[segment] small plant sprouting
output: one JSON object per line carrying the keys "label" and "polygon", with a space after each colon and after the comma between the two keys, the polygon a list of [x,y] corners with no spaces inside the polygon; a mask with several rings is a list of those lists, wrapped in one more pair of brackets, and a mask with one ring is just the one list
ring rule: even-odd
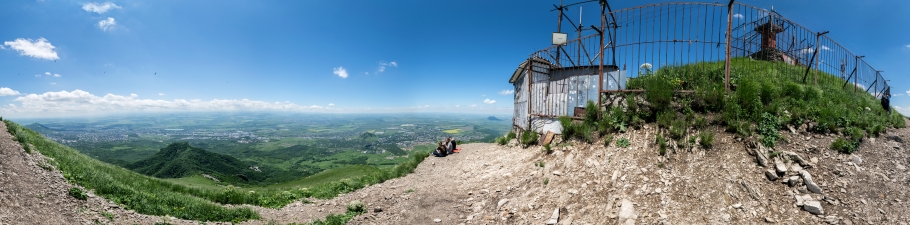
{"label": "small plant sprouting", "polygon": [[545,144],[544,147],[544,152],[547,154],[551,154],[553,151],[550,144]]}
{"label": "small plant sprouting", "polygon": [[535,165],[538,167],[545,167],[545,163],[542,161],[538,161],[534,163],[536,164]]}
{"label": "small plant sprouting", "polygon": [[544,178],[543,183],[545,185],[547,185],[549,182],[549,178]]}
{"label": "small plant sprouting", "polygon": [[102,215],[107,218],[110,222],[114,222],[114,214],[109,212],[104,211],[106,212],[101,212]]}
{"label": "small plant sprouting", "polygon": [[663,162],[659,162],[655,165],[659,168],[663,168],[661,169],[665,168],[665,166]]}
{"label": "small plant sprouting", "polygon": [[405,193],[411,193],[415,191],[413,189],[409,189],[405,191],[407,192]]}
{"label": "small plant sprouting", "polygon": [[612,135],[607,135],[604,139],[604,145],[605,147],[609,147],[610,143],[612,143],[614,138],[615,137],[611,134]]}
{"label": "small plant sprouting", "polygon": [[616,144],[617,146],[622,148],[626,148],[630,146],[631,144],[628,138],[622,138],[618,140],[617,139]]}

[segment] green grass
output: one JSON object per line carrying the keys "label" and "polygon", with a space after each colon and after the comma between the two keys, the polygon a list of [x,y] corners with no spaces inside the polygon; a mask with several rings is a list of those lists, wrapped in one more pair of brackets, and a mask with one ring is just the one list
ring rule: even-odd
{"label": "green grass", "polygon": [[421,161],[430,154],[425,151],[417,151],[408,156],[408,160],[393,167],[375,170],[360,176],[332,181],[326,181],[337,177],[323,178],[323,183],[313,185],[309,188],[273,188],[251,191],[231,186],[218,188],[193,187],[176,182],[145,176],[129,170],[93,159],[70,148],[47,139],[36,132],[9,121],[4,121],[10,132],[20,142],[32,145],[45,156],[52,158],[55,165],[69,182],[80,185],[107,199],[143,214],[154,215],[168,215],[183,219],[203,221],[224,221],[237,222],[260,218],[259,214],[247,207],[225,207],[220,204],[247,204],[275,208],[281,207],[300,198],[312,197],[326,199],[361,188],[367,185],[379,183],[411,173]]}
{"label": "green grass", "polygon": [[[803,81],[806,67],[744,58],[733,58],[732,63],[731,84],[737,88],[729,94],[724,94],[724,61],[706,62],[676,66],[668,66],[649,74],[629,79],[628,89],[647,89],[643,97],[645,104],[633,101],[626,113],[643,119],[647,122],[656,122],[659,128],[667,130],[670,137],[676,139],[684,135],[688,126],[701,130],[712,124],[725,126],[727,131],[746,137],[758,134],[763,144],[770,147],[778,142],[780,129],[788,125],[796,127],[805,124],[814,125],[810,131],[824,134],[833,133],[842,135],[845,141],[857,147],[864,137],[877,136],[889,128],[902,128],[906,126],[903,116],[898,113],[887,114],[874,96],[845,82],[842,78],[818,71],[818,84],[815,83],[815,70]],[[695,90],[694,94],[672,93],[679,90]],[[683,112],[686,116],[684,120],[679,117],[677,112]],[[840,142],[837,148],[844,149],[846,145]],[[692,115],[691,110],[705,115]],[[715,115],[710,120],[706,115]]]}

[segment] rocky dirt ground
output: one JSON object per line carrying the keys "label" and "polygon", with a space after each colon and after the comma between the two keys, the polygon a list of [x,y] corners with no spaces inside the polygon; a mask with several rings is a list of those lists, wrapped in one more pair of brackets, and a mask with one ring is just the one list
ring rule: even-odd
{"label": "rocky dirt ground", "polygon": [[[302,223],[322,218],[331,213],[343,213],[347,202],[359,200],[367,204],[367,212],[348,222],[352,224],[548,224],[705,224],[907,224],[910,220],[910,177],[907,172],[910,156],[905,142],[910,141],[910,129],[892,129],[879,137],[865,140],[858,151],[851,155],[841,154],[827,148],[835,136],[806,133],[804,127],[782,132],[783,139],[774,150],[783,152],[776,157],[762,153],[768,151],[751,140],[741,140],[719,131],[712,149],[672,149],[665,157],[658,154],[653,126],[616,135],[615,139],[628,138],[633,144],[627,148],[569,141],[556,144],[550,155],[537,146],[527,148],[489,144],[464,144],[462,152],[442,158],[429,157],[411,174],[328,200],[309,199],[313,204],[294,203],[281,209],[257,208],[264,219],[243,224]],[[176,224],[195,224],[199,222],[141,215],[118,207],[94,196],[87,201],[74,200],[65,193],[70,187],[57,172],[44,170],[39,165],[43,157],[37,154],[27,154],[3,131],[0,140],[0,224],[63,224],[80,223],[149,224],[165,221]],[[115,214],[115,222],[108,221],[101,211]]]}

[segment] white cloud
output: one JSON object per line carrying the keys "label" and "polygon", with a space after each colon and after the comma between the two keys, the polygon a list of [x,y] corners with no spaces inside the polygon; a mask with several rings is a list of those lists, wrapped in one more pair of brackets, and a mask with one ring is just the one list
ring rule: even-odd
{"label": "white cloud", "polygon": [[20,93],[18,91],[14,90],[11,89],[6,87],[2,87],[1,89],[0,87],[0,96],[9,96],[20,95]]}
{"label": "white cloud", "polygon": [[0,49],[5,50],[6,49],[4,45],[0,45]]}
{"label": "white cloud", "polygon": [[108,18],[104,20],[100,20],[98,23],[98,27],[104,31],[106,31],[116,25],[115,19],[110,17],[108,17]]}
{"label": "white cloud", "polygon": [[510,95],[514,94],[514,90],[506,89],[503,90],[499,92],[498,93],[502,95]]}
{"label": "white cloud", "polygon": [[40,38],[37,40],[19,38],[13,41],[8,41],[4,42],[4,44],[15,50],[19,51],[20,55],[28,56],[40,59],[53,60],[59,59],[54,46],[44,38]]}
{"label": "white cloud", "polygon": [[[302,106],[287,102],[282,103],[276,102],[272,103],[245,99],[215,99],[208,101],[196,99],[191,100],[175,99],[171,101],[163,100],[141,99],[136,93],[126,96],[111,94],[99,96],[78,89],[73,91],[48,92],[41,94],[30,94],[18,97],[13,100],[21,103],[18,107],[8,108],[0,108],[0,112],[5,112],[32,115],[61,115],[129,112],[155,112],[178,111],[232,111],[236,110],[249,111],[311,111],[315,109],[325,109],[321,106]],[[11,95],[19,94],[18,92],[4,88],[0,88],[0,93]]]}
{"label": "white cloud", "polygon": [[472,104],[471,107],[477,107],[477,105],[476,104]]}
{"label": "white cloud", "polygon": [[334,68],[333,72],[336,76],[337,75],[342,78],[347,78],[348,76],[348,74],[346,70],[342,67],[337,67],[339,68]]}
{"label": "white cloud", "polygon": [[742,19],[745,17],[741,14],[738,13],[733,15],[734,18]]}
{"label": "white cloud", "polygon": [[59,74],[53,74],[53,77],[61,77],[61,75]]}
{"label": "white cloud", "polygon": [[45,72],[45,76],[46,75],[50,76],[52,74],[49,72]]}
{"label": "white cloud", "polygon": [[165,96],[165,94],[163,93],[158,93],[158,96]]}
{"label": "white cloud", "polygon": [[335,104],[331,103],[329,103],[328,106],[335,106]]}
{"label": "white cloud", "polygon": [[116,4],[110,2],[98,3],[90,2],[92,3],[87,3],[82,6],[82,9],[89,12],[94,12],[99,14],[103,14],[111,9],[118,9],[122,7],[116,5]]}
{"label": "white cloud", "polygon": [[54,82],[52,82],[48,84],[52,85],[56,85],[58,83]]}
{"label": "white cloud", "polygon": [[906,91],[907,95],[910,95],[910,90],[908,90]]}
{"label": "white cloud", "polygon": [[910,44],[909,44],[905,46],[906,48],[910,49]]}
{"label": "white cloud", "polygon": [[497,101],[489,99],[485,99],[483,102],[486,104],[493,104]]}
{"label": "white cloud", "polygon": [[383,61],[380,61],[379,66],[376,73],[379,73],[384,72],[387,67],[396,67],[399,65],[394,61],[387,63]]}
{"label": "white cloud", "polygon": [[906,107],[901,107],[896,105],[892,105],[893,108],[901,114],[906,116],[909,115],[910,115],[910,106]]}

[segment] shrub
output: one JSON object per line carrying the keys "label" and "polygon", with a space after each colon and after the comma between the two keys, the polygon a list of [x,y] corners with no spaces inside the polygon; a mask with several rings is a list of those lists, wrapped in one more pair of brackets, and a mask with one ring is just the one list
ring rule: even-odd
{"label": "shrub", "polygon": [[571,138],[574,134],[575,131],[572,118],[567,116],[559,116],[558,119],[561,125],[562,129],[563,140],[566,141]]}
{"label": "shrub", "polygon": [[707,119],[704,117],[699,117],[695,119],[694,126],[697,129],[703,129],[707,127],[708,123]]}
{"label": "shrub", "polygon": [[514,131],[510,131],[506,136],[505,138],[507,142],[510,140],[515,139],[516,137],[516,133],[515,135]]}
{"label": "shrub", "polygon": [[831,149],[841,152],[841,153],[850,154],[854,152],[858,146],[858,144],[847,140],[842,137],[838,137],[831,145]]}
{"label": "shrub", "polygon": [[761,135],[761,143],[767,147],[774,147],[779,136],[779,132],[780,127],[779,118],[775,116],[768,113],[763,113],[762,116],[761,122],[759,123],[758,130],[759,135]]}
{"label": "shrub", "polygon": [[544,151],[546,154],[550,154],[554,151],[551,149],[551,145],[549,143],[542,146],[544,147]]}
{"label": "shrub", "polygon": [[736,97],[740,106],[742,111],[740,116],[744,116],[750,118],[757,118],[763,107],[762,102],[761,96],[762,92],[762,88],[760,84],[750,79],[743,79],[740,84],[737,88],[736,93]]}
{"label": "shrub", "polygon": [[585,112],[584,117],[584,124],[587,126],[594,126],[595,122],[599,121],[598,120],[598,116],[602,113],[600,113],[600,108],[594,101],[590,100],[588,100],[586,104]]}
{"label": "shrub", "polygon": [[713,132],[707,131],[702,131],[699,135],[699,143],[703,148],[708,149],[712,148],[715,135]]}
{"label": "shrub", "polygon": [[76,187],[73,187],[69,189],[69,195],[77,199],[82,200],[87,200],[87,195],[83,190]]}
{"label": "shrub", "polygon": [[535,131],[531,131],[530,130],[522,132],[521,139],[521,143],[528,146],[537,144],[539,136]]}
{"label": "shrub", "polygon": [[659,126],[666,129],[671,127],[672,123],[676,120],[676,112],[671,111],[667,111],[665,112],[659,113],[657,117],[657,122]]}
{"label": "shrub", "polygon": [[504,137],[500,137],[495,139],[496,143],[500,145],[506,145],[508,143],[508,139]]}
{"label": "shrub", "polygon": [[547,185],[549,181],[549,179],[548,178],[544,178],[543,183],[545,185]]}
{"label": "shrub", "polygon": [[673,87],[666,81],[653,76],[646,78],[645,85],[646,92],[645,93],[645,99],[651,106],[656,112],[660,112],[665,111],[669,107],[672,100],[673,94]]}
{"label": "shrub", "polygon": [[622,138],[618,140],[617,139],[616,144],[617,146],[623,148],[629,147],[631,145],[630,141],[626,138]]}
{"label": "shrub", "polygon": [[365,208],[364,203],[358,200],[354,200],[354,201],[349,202],[346,206],[348,212],[354,212],[361,213],[365,211]]}
{"label": "shrub", "polygon": [[614,136],[612,135],[607,135],[606,137],[605,135],[604,141],[604,145],[605,147],[609,147],[610,143],[612,143],[612,142],[614,138]]}
{"label": "shrub", "polygon": [[804,99],[804,91],[802,86],[794,82],[786,82],[783,87],[782,94],[785,96],[800,100]]}

